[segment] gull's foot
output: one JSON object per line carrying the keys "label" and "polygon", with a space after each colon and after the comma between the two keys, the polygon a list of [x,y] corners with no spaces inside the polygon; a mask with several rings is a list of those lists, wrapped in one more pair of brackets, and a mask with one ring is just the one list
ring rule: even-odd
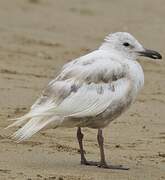
{"label": "gull's foot", "polygon": [[92,161],[83,160],[82,162],[81,160],[81,165],[94,166],[96,166],[100,168],[110,169],[119,170],[129,170],[129,168],[128,167],[124,167],[121,165],[109,165],[105,163],[98,162]]}
{"label": "gull's foot", "polygon": [[99,163],[98,166],[100,168],[110,169],[119,170],[129,170],[129,168],[128,167],[124,167],[121,165],[109,165],[105,163]]}
{"label": "gull's foot", "polygon": [[99,166],[100,163],[98,162],[93,161],[89,161],[85,160],[86,161],[81,161],[81,165],[94,166]]}

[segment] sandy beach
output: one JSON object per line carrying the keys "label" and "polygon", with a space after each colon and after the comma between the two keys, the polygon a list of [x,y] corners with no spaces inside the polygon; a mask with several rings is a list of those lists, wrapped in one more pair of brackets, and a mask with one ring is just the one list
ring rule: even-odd
{"label": "sandy beach", "polygon": [[[127,0],[123,1],[117,0],[53,0],[0,0],[0,108],[0,180],[72,180],[165,180],[165,65],[164,60],[155,62],[154,61],[140,60],[145,73],[145,86],[132,107],[119,118],[114,121],[104,130],[105,142],[105,149],[108,162],[115,164],[121,164],[131,169],[126,171],[102,169],[95,167],[80,166],[80,158],[76,134],[76,129],[52,129],[40,132],[25,142],[17,144],[8,137],[17,129],[4,130],[5,127],[11,123],[9,119],[21,116],[28,111],[30,107],[50,80],[54,78],[64,63],[98,48],[105,36],[111,32],[122,31],[126,31],[132,33],[145,47],[159,51],[164,57],[165,51],[165,0],[141,0],[137,1]],[[91,160],[99,160],[99,151],[96,138],[97,131],[92,129],[84,128],[85,138],[85,148],[87,158]]]}

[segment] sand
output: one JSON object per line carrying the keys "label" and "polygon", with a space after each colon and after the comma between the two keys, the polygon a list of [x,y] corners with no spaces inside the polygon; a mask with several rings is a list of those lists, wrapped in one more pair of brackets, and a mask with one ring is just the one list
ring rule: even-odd
{"label": "sand", "polygon": [[[20,116],[27,112],[42,90],[46,85],[55,75],[63,64],[68,61],[91,51],[97,48],[108,33],[118,31],[127,31],[131,33],[148,48],[158,50],[162,55],[165,54],[164,44],[165,40],[165,0],[141,0],[137,1],[127,0],[123,1],[115,0],[47,0],[0,0],[0,108],[0,179],[31,180],[51,180],[55,179],[62,180],[106,180],[110,179],[115,180],[161,180],[165,179],[165,123],[164,119],[165,113],[165,63],[162,61],[153,62],[143,58],[142,65],[145,72],[145,86],[134,105],[124,114],[119,118],[113,122],[104,130],[107,161],[113,164],[122,164],[127,167],[131,167],[129,171],[110,170],[91,167],[81,166],[76,136],[76,129],[52,129],[38,133],[26,142],[18,144],[13,141],[7,136],[15,131],[15,129],[4,130],[4,127],[11,123],[8,119]],[[99,160],[99,152],[96,137],[96,130],[84,128],[83,132],[85,133],[85,146],[87,159]]]}

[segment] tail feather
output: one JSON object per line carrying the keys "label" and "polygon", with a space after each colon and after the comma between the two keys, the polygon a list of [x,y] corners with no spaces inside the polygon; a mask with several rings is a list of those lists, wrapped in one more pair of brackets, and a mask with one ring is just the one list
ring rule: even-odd
{"label": "tail feather", "polygon": [[28,113],[28,114],[25,115],[21,117],[16,119],[17,120],[6,128],[9,128],[15,126],[19,126],[23,125],[23,127],[22,127],[15,132],[11,137],[15,140],[17,141],[15,142],[20,142],[25,140],[29,138],[33,135],[39,131],[44,128],[47,128],[49,123],[49,128],[52,127],[54,128],[60,125],[61,123],[61,121],[59,117],[50,115],[41,114],[37,116],[32,114]]}
{"label": "tail feather", "polygon": [[[51,108],[54,107],[54,103],[53,105],[52,101],[48,101],[45,105],[39,106],[32,106],[30,112],[19,118],[15,119],[16,121],[7,127],[8,128],[15,126],[23,126],[15,132],[12,136],[12,138],[16,140],[18,142],[20,142],[29,138],[40,130],[44,128],[49,128],[53,127],[54,128],[61,125],[63,119],[58,116],[55,116],[54,113],[48,113]],[[49,123],[49,127],[48,125]]]}
{"label": "tail feather", "polygon": [[26,123],[30,118],[23,116],[22,117],[13,119],[11,119],[9,120],[16,121],[5,128],[6,129],[16,126],[17,126],[17,127],[22,125]]}
{"label": "tail feather", "polygon": [[[36,116],[37,118],[37,114],[32,111],[30,111],[30,112],[26,114],[21,117],[12,119],[8,119],[11,121],[16,121],[5,128],[6,129],[16,126],[20,126],[26,123],[27,121]],[[39,114],[38,115],[39,117]]]}
{"label": "tail feather", "polygon": [[15,139],[16,139],[17,142],[20,142],[25,140],[29,138],[43,128],[50,123],[56,119],[52,118],[48,119],[39,118],[35,117],[37,118],[33,118],[21,128],[17,131],[14,133],[12,137]]}

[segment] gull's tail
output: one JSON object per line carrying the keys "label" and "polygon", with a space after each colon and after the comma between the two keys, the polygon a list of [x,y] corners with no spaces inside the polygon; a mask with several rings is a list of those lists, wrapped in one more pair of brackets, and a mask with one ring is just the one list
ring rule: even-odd
{"label": "gull's tail", "polygon": [[58,116],[54,116],[43,113],[37,114],[32,111],[31,111],[20,118],[14,119],[16,121],[7,127],[8,128],[15,126],[22,126],[23,124],[23,127],[22,127],[15,132],[12,136],[12,138],[19,142],[23,141],[29,138],[40,130],[44,128],[44,129],[47,128],[54,127],[52,128],[58,127],[61,123],[60,118]]}

